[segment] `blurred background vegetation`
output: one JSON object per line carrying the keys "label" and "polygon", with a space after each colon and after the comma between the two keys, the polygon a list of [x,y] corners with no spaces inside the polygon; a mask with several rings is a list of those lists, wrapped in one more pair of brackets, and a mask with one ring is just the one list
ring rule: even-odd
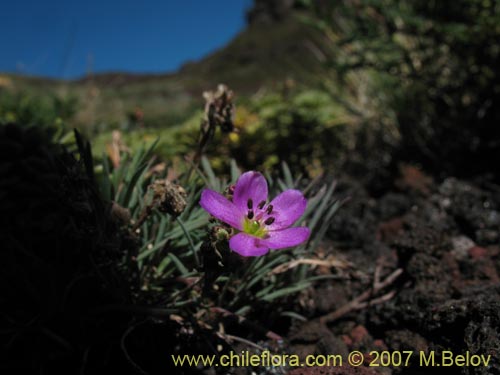
{"label": "blurred background vegetation", "polygon": [[248,14],[248,27],[227,46],[198,62],[186,64],[178,73],[166,75],[97,74],[74,81],[51,80],[5,74],[0,76],[0,122],[16,121],[47,126],[77,127],[94,142],[96,155],[101,156],[113,130],[121,130],[126,145],[133,151],[144,141],[160,138],[158,153],[165,160],[184,154],[196,140],[203,102],[200,93],[222,82],[228,84],[237,94],[236,126],[239,132],[228,138],[220,138],[209,151],[218,168],[232,158],[246,168],[271,167],[283,160],[288,161],[292,169],[313,176],[321,171],[342,168],[347,165],[363,169],[361,164],[375,162],[390,165],[394,160],[415,162],[434,174],[470,175],[491,172],[500,152],[498,119],[500,33],[499,2],[494,0],[393,1],[389,0],[301,1],[257,1]]}

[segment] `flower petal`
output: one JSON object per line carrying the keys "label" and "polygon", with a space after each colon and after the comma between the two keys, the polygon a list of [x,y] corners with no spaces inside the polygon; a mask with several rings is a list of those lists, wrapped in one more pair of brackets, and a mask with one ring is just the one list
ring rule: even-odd
{"label": "flower petal", "polygon": [[258,172],[251,171],[245,173],[240,176],[236,184],[233,196],[233,202],[238,208],[244,212],[248,210],[247,204],[249,199],[252,199],[254,207],[258,205],[262,201],[267,201],[268,191],[267,183],[264,177]]}
{"label": "flower petal", "polygon": [[228,224],[237,229],[242,230],[242,226],[245,214],[235,207],[235,205],[221,194],[209,189],[204,189],[201,195],[200,205],[209,213],[216,218]]}
{"label": "flower petal", "polygon": [[278,249],[296,246],[302,243],[307,240],[310,234],[309,228],[305,227],[295,227],[273,232],[269,232],[269,237],[260,241],[260,246],[264,246],[268,247],[272,249]]}
{"label": "flower petal", "polygon": [[243,256],[260,256],[265,254],[269,251],[269,247],[262,246],[260,239],[244,233],[239,233],[233,236],[232,236],[229,242],[229,245],[232,250]]}
{"label": "flower petal", "polygon": [[290,189],[283,192],[275,198],[270,203],[273,207],[273,212],[269,216],[276,218],[273,223],[267,227],[268,230],[273,231],[287,228],[300,218],[306,209],[307,204],[307,200],[300,191],[291,189]]}

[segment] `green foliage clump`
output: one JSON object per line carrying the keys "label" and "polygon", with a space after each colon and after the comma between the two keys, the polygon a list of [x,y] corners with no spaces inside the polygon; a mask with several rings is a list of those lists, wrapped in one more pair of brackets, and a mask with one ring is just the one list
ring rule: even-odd
{"label": "green foliage clump", "polygon": [[500,118],[500,15],[500,3],[496,0],[480,0],[408,1],[386,0],[382,1],[364,0],[354,4],[350,1],[330,2],[316,1],[316,13],[322,21],[316,23],[330,41],[329,64],[334,75],[340,80],[354,72],[369,72],[372,76],[372,91],[383,93],[385,107],[380,107],[397,125],[401,138],[399,157],[423,163],[430,171],[451,173],[461,175],[492,170],[494,166],[490,161],[500,158],[500,131],[497,125]]}
{"label": "green foliage clump", "polygon": [[187,333],[189,342],[199,340],[205,346],[204,335],[210,333],[212,342],[229,344],[229,336],[206,327],[216,327],[226,315],[255,320],[265,333],[273,321],[284,318],[303,319],[292,297],[319,280],[335,277],[334,273],[317,275],[310,268],[321,256],[316,251],[340,203],[333,198],[335,184],[305,186],[300,177],[295,179],[285,162],[280,170],[266,176],[272,197],[289,188],[300,188],[308,198],[307,210],[295,225],[308,225],[312,234],[307,243],[292,249],[278,250],[258,258],[243,258],[229,251],[227,240],[221,230],[213,243],[213,234],[219,227],[198,204],[202,188],[207,187],[220,192],[238,179],[240,171],[233,160],[226,178],[218,178],[205,156],[189,165],[157,164],[154,154],[156,142],[132,151],[122,151],[118,160],[104,155],[97,163],[87,142],[76,132],[73,140],[65,145],[55,142],[51,134],[41,127],[0,125],[0,171],[3,177],[0,186],[5,269],[1,274],[6,306],[2,329],[9,342],[1,360],[13,368],[51,369],[89,367],[103,368],[103,363],[118,363],[125,368],[141,368],[128,353],[137,349],[137,335],[145,334],[141,327],[151,325],[168,335],[158,339],[166,346],[173,334],[180,340]]}
{"label": "green foliage clump", "polygon": [[[170,160],[177,158],[190,152],[198,137],[200,119],[202,115],[200,111],[196,111],[189,119],[175,126],[168,127],[148,128],[150,127],[138,128],[121,132],[121,136],[124,144],[129,149],[131,154],[133,154],[142,148],[144,144],[149,144],[157,140],[154,154],[161,160]],[[112,141],[112,131],[104,131],[94,136],[92,141],[93,145],[93,150],[95,157],[100,158],[105,151],[107,146]]]}
{"label": "green foliage clump", "polygon": [[295,172],[313,176],[323,171],[325,161],[341,157],[350,148],[350,127],[352,120],[343,107],[338,104],[325,92],[314,90],[298,90],[292,93],[280,92],[267,94],[262,97],[254,98],[246,104],[237,108],[235,119],[235,124],[239,131],[237,135],[230,136],[228,140],[217,139],[211,153],[215,159],[220,158],[227,160],[233,158],[241,165],[247,169],[256,168],[274,168],[283,161],[287,162]]}
{"label": "green foliage clump", "polygon": [[[104,197],[128,212],[138,246],[138,251],[134,256],[140,277],[138,281],[139,301],[155,301],[156,306],[187,318],[190,312],[217,307],[244,315],[257,313],[256,306],[263,307],[277,299],[284,298],[305,288],[318,278],[310,274],[307,266],[301,265],[294,267],[288,272],[272,272],[276,267],[299,259],[313,256],[316,249],[339,205],[332,197],[334,185],[326,186],[311,195],[306,213],[297,224],[307,224],[314,232],[308,243],[294,249],[275,251],[263,257],[243,260],[238,256],[229,253],[228,249],[206,246],[206,242],[212,227],[207,214],[197,203],[204,185],[219,192],[236,180],[240,173],[235,162],[231,162],[230,180],[217,178],[207,159],[203,158],[198,173],[192,177],[188,169],[180,174],[178,180],[184,181],[182,190],[186,200],[186,207],[180,215],[167,214],[158,208],[151,209],[155,194],[155,181],[162,185],[166,179],[165,171],[159,174],[151,174],[153,145],[147,148],[141,147],[131,159],[125,154],[120,166],[113,168],[105,156],[99,169],[98,178]],[[296,188],[300,180],[294,179],[287,166],[283,165],[282,178],[273,178],[268,174],[271,192],[277,193],[290,188]],[[275,312],[279,314],[286,311],[274,307]]]}
{"label": "green foliage clump", "polygon": [[28,94],[23,92],[19,93],[13,93],[0,90],[0,124],[15,123],[23,124],[24,126],[33,125],[49,128],[56,128],[68,122],[76,113],[78,107],[78,103],[75,97],[64,98],[54,95],[45,96]]}
{"label": "green foliage clump", "polygon": [[290,96],[279,94],[270,94],[252,103],[251,109],[256,115],[254,123],[241,127],[241,135],[236,142],[229,145],[230,156],[234,157],[246,167],[256,166],[273,167],[285,160],[298,172],[311,172],[311,167],[320,165],[326,161],[337,157],[346,150],[346,128],[348,120],[342,119],[343,109],[336,106],[329,96],[323,92],[317,91],[304,91]]}
{"label": "green foliage clump", "polygon": [[[217,171],[223,171],[227,169],[232,158],[245,169],[265,169],[274,168],[284,161],[296,172],[311,176],[317,175],[323,171],[326,161],[342,157],[352,145],[352,133],[353,118],[342,105],[332,99],[328,93],[318,90],[296,90],[292,94],[280,91],[249,99],[243,104],[237,106],[234,121],[237,132],[229,135],[216,133],[214,140],[207,150],[212,162],[212,167]],[[151,142],[158,137],[155,153],[161,160],[169,160],[189,153],[199,137],[199,130],[202,113],[198,111],[186,121],[176,126],[164,128],[144,128],[122,133],[123,142],[133,153],[139,149],[144,142]],[[99,157],[106,148],[111,139],[111,134],[105,131],[94,138],[94,153]]]}

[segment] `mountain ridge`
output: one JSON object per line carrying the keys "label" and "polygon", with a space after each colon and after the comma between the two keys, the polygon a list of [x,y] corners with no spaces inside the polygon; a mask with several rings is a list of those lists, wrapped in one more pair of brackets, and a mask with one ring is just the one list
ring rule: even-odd
{"label": "mountain ridge", "polygon": [[67,80],[0,73],[0,87],[15,92],[28,92],[33,95],[44,95],[48,93],[61,97],[76,97],[80,105],[76,122],[80,125],[91,123],[119,124],[126,120],[129,113],[137,107],[144,111],[146,122],[154,126],[168,126],[179,120],[182,114],[200,105],[202,92],[208,89],[213,89],[218,83],[225,83],[241,96],[251,95],[263,87],[271,87],[287,79],[299,81],[304,80],[320,66],[319,62],[309,50],[307,45],[312,39],[317,43],[321,43],[318,33],[311,27],[300,21],[300,16],[304,15],[304,11],[291,0],[268,1],[264,0],[255,0],[253,8],[248,11],[248,26],[225,46],[209,54],[198,61],[185,63],[178,71],[165,73],[140,73],[112,72],[88,75],[75,80]]}

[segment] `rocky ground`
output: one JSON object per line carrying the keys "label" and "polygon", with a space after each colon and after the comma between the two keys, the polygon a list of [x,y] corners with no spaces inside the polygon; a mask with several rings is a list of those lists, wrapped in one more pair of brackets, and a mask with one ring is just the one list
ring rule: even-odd
{"label": "rocky ground", "polygon": [[349,278],[326,282],[317,287],[310,297],[311,321],[295,325],[288,336],[292,352],[303,355],[312,354],[342,354],[345,358],[350,351],[358,350],[365,354],[366,362],[371,360],[370,351],[436,351],[436,364],[441,361],[441,352],[446,349],[457,355],[466,353],[492,356],[488,366],[468,367],[421,367],[416,358],[406,367],[315,368],[291,370],[288,375],[340,374],[500,374],[500,261],[500,188],[484,179],[469,182],[451,178],[435,181],[413,166],[404,166],[390,188],[382,195],[375,197],[360,183],[348,178],[340,179],[338,195],[351,197],[337,214],[331,228],[329,250],[342,261],[350,264]]}
{"label": "rocky ground", "polygon": [[[122,249],[135,246],[121,237],[89,178],[75,158],[50,144],[39,132],[7,126],[2,129],[4,137],[3,185],[2,218],[4,257],[1,287],[5,307],[0,321],[3,340],[0,353],[0,368],[11,370],[42,368],[51,373],[60,373],[56,370],[80,367],[80,373],[92,374],[110,371],[141,374],[181,373],[186,374],[280,375],[353,374],[500,374],[500,187],[487,178],[464,180],[453,178],[435,180],[414,166],[403,164],[396,173],[387,168],[370,168],[372,177],[356,178],[340,174],[336,194],[339,199],[349,198],[335,216],[326,240],[316,256],[330,261],[327,266],[316,267],[315,272],[335,277],[320,282],[279,306],[301,314],[305,320],[285,318],[268,310],[278,310],[274,304],[258,310],[259,316],[240,317],[219,310],[213,321],[222,323],[226,331],[243,340],[231,343],[215,335],[213,328],[192,323],[196,329],[180,329],[174,319],[156,318],[150,310],[95,310],[102,306],[131,306],[127,279],[112,266],[122,259]],[[338,354],[344,357],[342,368],[243,368],[179,369],[172,366],[168,353],[212,354],[226,350],[239,351],[257,347],[303,356],[311,354]],[[443,350],[458,355],[492,355],[488,366],[450,367],[422,367],[414,356],[407,366],[369,367],[370,361],[377,361],[372,351],[435,352],[435,362],[440,363]],[[365,355],[365,366],[350,369],[345,358],[355,349]],[[72,298],[67,297],[68,284],[74,288]],[[95,258],[107,267],[95,268]],[[86,275],[74,284],[75,275]],[[374,176],[380,180],[366,182]]]}

